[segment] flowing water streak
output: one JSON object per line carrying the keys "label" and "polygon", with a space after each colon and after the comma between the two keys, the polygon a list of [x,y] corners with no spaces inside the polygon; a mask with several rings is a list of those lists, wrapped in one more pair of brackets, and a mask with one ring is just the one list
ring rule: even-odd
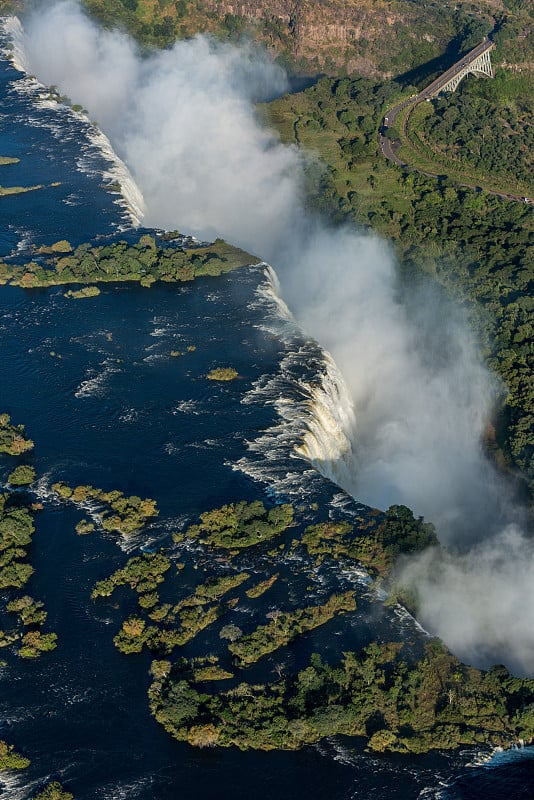
{"label": "flowing water streak", "polygon": [[355,420],[352,402],[342,375],[331,355],[325,351],[324,356],[325,372],[318,376],[320,382],[316,385],[309,385],[310,398],[307,402],[310,413],[306,421],[308,429],[304,435],[302,444],[296,448],[297,452],[309,460],[322,474],[341,485],[346,481],[352,465],[352,446],[346,432],[354,429]]}
{"label": "flowing water streak", "polygon": [[[87,125],[86,135],[88,140],[109,165],[100,173],[107,186],[116,187],[121,198],[119,202],[128,214],[129,225],[136,227],[140,225],[145,213],[145,205],[143,196],[128,168],[115,152],[108,137],[91,121],[85,112],[79,111],[50,98],[49,88],[40,83],[34,76],[29,75],[30,70],[24,47],[24,31],[19,18],[14,16],[3,19],[1,29],[8,38],[11,46],[4,49],[4,56],[10,60],[14,68],[27,76],[21,87],[26,94],[30,95],[36,106],[53,110],[61,108]],[[93,171],[90,158],[82,154],[77,165],[81,172],[89,173]]]}
{"label": "flowing water streak", "polygon": [[534,761],[534,746],[526,746],[521,739],[518,743],[514,744],[506,750],[501,747],[497,747],[489,753],[481,753],[466,766],[475,767],[483,766],[493,768],[519,761],[526,760]]}
{"label": "flowing water streak", "polygon": [[[337,483],[343,479],[353,463],[350,432],[354,427],[354,415],[350,397],[342,376],[330,354],[322,349],[317,342],[304,336],[280,294],[278,277],[271,266],[263,264],[264,278],[256,292],[255,308],[260,308],[266,320],[260,327],[272,334],[283,344],[284,351],[279,370],[275,375],[263,376],[243,399],[243,403],[261,402],[274,405],[282,422],[272,427],[248,444],[250,453],[259,453],[262,460],[243,458],[238,462],[237,468],[269,484],[278,492],[289,494],[303,491],[303,478],[308,492],[313,488],[315,471]],[[298,469],[294,472],[286,470],[288,450],[293,458],[301,457],[311,464],[313,470]]]}

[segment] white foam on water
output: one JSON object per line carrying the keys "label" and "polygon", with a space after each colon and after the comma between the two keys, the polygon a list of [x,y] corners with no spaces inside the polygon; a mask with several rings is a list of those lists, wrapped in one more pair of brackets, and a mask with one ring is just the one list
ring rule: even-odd
{"label": "white foam on water", "polygon": [[481,752],[466,766],[473,767],[478,767],[483,766],[491,768],[526,760],[534,760],[534,746],[526,746],[522,740],[520,740],[511,744],[510,748],[496,747],[490,752]]}
{"label": "white foam on water", "polygon": [[320,384],[306,386],[310,397],[306,402],[310,413],[307,420],[307,429],[302,444],[295,450],[308,459],[320,472],[335,482],[339,482],[340,472],[350,471],[352,451],[351,443],[347,433],[355,427],[354,413],[350,396],[342,376],[330,354],[324,351],[325,372],[320,376]]}
{"label": "white foam on water", "polygon": [[195,400],[192,399],[188,400],[179,401],[171,413],[174,415],[181,414],[191,414],[197,416],[201,414],[206,413],[199,402]]}
{"label": "white foam on water", "polygon": [[[145,213],[144,197],[126,165],[114,150],[108,137],[92,122],[84,111],[77,111],[52,97],[48,88],[41,83],[34,77],[29,75],[29,68],[24,45],[24,30],[21,22],[17,17],[13,16],[1,20],[0,29],[8,40],[0,50],[3,56],[10,60],[15,69],[24,74],[25,78],[14,83],[15,90],[28,95],[36,108],[50,110],[63,113],[82,121],[86,127],[87,148],[82,148],[82,155],[77,162],[77,166],[80,171],[89,174],[100,174],[104,184],[109,188],[116,186],[120,198],[117,202],[128,214],[130,226],[136,227],[140,225]],[[68,137],[63,121],[55,123],[48,119],[46,121],[33,117],[29,122],[38,127],[46,127],[58,138],[64,139]],[[96,151],[109,165],[103,170],[95,170],[91,150]]]}
{"label": "white foam on water", "polygon": [[17,16],[11,16],[2,19],[0,23],[1,29],[7,37],[7,41],[2,43],[3,45],[0,51],[4,57],[10,60],[15,69],[21,72],[28,73],[29,68],[23,44],[23,27],[21,22]]}
{"label": "white foam on water", "polygon": [[[274,406],[280,419],[279,422],[248,443],[249,454],[260,453],[262,460],[246,457],[240,459],[234,467],[254,478],[266,483],[282,494],[292,494],[311,491],[318,473],[337,482],[343,470],[348,470],[353,460],[349,433],[354,426],[354,416],[349,394],[333,358],[314,341],[305,338],[279,292],[279,283],[275,272],[269,265],[261,265],[264,269],[264,278],[257,290],[251,309],[263,313],[264,319],[258,327],[276,337],[285,349],[278,372],[261,377],[243,399],[244,404],[255,403]],[[288,457],[301,458],[310,464],[312,469],[300,467],[294,472],[287,469]],[[312,360],[317,363],[317,372],[310,374],[309,365]],[[303,367],[310,377],[302,377]]]}
{"label": "white foam on water", "polygon": [[24,776],[14,771],[5,771],[0,774],[0,794],[11,800],[26,800],[30,795],[30,790],[38,784],[35,780],[33,783],[28,783]]}
{"label": "white foam on water", "polygon": [[104,800],[132,800],[141,795],[146,795],[146,792],[153,786],[154,780],[151,776],[129,783],[121,784],[111,784],[106,787],[102,787],[100,797]]}
{"label": "white foam on water", "polygon": [[79,387],[75,391],[74,396],[78,399],[90,397],[102,397],[105,393],[106,382],[110,375],[121,371],[114,360],[110,359],[106,359],[101,366],[104,368],[97,372],[92,367],[90,370],[93,374],[80,383]]}
{"label": "white foam on water", "polygon": [[[94,126],[88,134],[88,138],[108,161],[110,165],[103,173],[103,178],[111,185],[116,184],[125,202],[133,224],[136,227],[140,225],[145,213],[145,205],[143,196],[128,168],[115,152],[108,137],[101,131]],[[89,123],[89,118],[81,112],[72,112]]]}

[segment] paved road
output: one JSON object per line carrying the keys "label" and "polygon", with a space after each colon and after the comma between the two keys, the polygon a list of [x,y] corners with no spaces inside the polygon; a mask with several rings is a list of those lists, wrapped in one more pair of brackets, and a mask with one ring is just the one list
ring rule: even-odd
{"label": "paved road", "polygon": [[458,73],[484,53],[485,51],[493,49],[494,43],[487,39],[472,50],[425,88],[417,97],[417,103],[435,94]]}
{"label": "paved road", "polygon": [[[378,134],[378,143],[380,151],[385,158],[403,167],[410,167],[410,165],[399,157],[396,151],[400,147],[400,142],[396,142],[385,136],[383,132],[393,126],[398,115],[408,106],[414,108],[419,103],[433,96],[459,72],[466,66],[486,51],[493,48],[493,43],[486,39],[419,93],[407,99],[390,109],[382,121]],[[528,198],[518,195],[494,191],[488,191],[488,193],[507,199],[530,203],[534,203],[534,198]],[[415,170],[429,177],[437,177],[438,173],[425,172],[421,170]],[[460,185],[472,188],[477,188],[476,184],[465,184]],[[403,133],[406,134],[406,119],[403,125]]]}

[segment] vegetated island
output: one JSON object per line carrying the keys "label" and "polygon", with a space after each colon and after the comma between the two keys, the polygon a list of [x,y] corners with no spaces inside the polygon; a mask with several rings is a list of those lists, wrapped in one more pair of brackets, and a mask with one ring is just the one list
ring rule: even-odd
{"label": "vegetated island", "polygon": [[92,285],[90,286],[84,287],[78,290],[69,290],[65,293],[65,297],[68,297],[74,299],[81,299],[95,297],[101,294],[100,289],[96,286]]}
{"label": "vegetated island", "polygon": [[16,186],[6,187],[0,185],[0,197],[5,196],[10,196],[38,190],[45,187],[41,184],[40,185],[28,186]]}
{"label": "vegetated island", "polygon": [[[7,613],[17,616],[18,623],[16,627],[0,630],[0,648],[15,646],[18,656],[29,659],[37,658],[43,653],[56,648],[57,637],[55,633],[43,633],[41,629],[48,617],[43,602],[21,592],[35,571],[30,562],[30,548],[35,531],[34,513],[42,507],[34,503],[26,492],[11,488],[28,486],[35,479],[35,469],[30,465],[18,464],[8,477],[10,489],[0,494],[0,589]],[[8,414],[0,414],[0,452],[13,457],[33,449],[33,442],[25,437],[23,425],[12,425]]]}
{"label": "vegetated island", "polygon": [[[148,520],[159,515],[155,501],[148,498],[143,499],[135,495],[127,496],[117,490],[106,491],[87,485],[81,485],[73,488],[63,482],[57,482],[50,487],[61,499],[85,507],[90,507],[92,515],[105,531],[118,533],[126,537],[138,531],[146,524]],[[77,533],[89,533],[94,529],[90,522],[83,520],[75,526]]]}
{"label": "vegetated island", "polygon": [[[506,743],[519,736],[532,740],[532,682],[514,679],[500,666],[486,673],[463,666],[438,643],[428,643],[424,656],[415,665],[403,656],[399,642],[368,646],[358,653],[346,654],[337,665],[324,665],[320,657],[313,657],[304,671],[274,683],[241,683],[222,694],[206,694],[202,680],[228,679],[229,672],[210,658],[153,662],[152,711],[174,736],[200,746],[233,744],[242,747],[296,747],[334,732],[366,735],[374,750],[425,750],[434,747],[453,747],[460,743]],[[472,247],[473,259],[463,259],[456,270],[446,260],[441,279],[447,287],[458,291],[457,272],[465,272],[466,286],[476,273],[481,251],[493,258],[495,251],[491,230],[498,230],[498,236],[520,233],[523,221],[517,209],[496,229],[493,201],[482,194],[480,208],[473,192],[452,186],[445,180],[430,180],[375,163],[361,173],[365,191],[358,194],[351,171],[363,149],[347,126],[340,149],[350,166],[328,176],[337,179],[325,202],[343,217],[353,207],[369,225],[402,231],[406,223],[414,239],[406,245],[405,270],[432,271],[432,250],[445,241]],[[365,535],[355,535],[351,524],[327,522],[306,530],[301,538],[270,557],[306,551],[317,567],[325,568],[332,559],[329,550],[334,541],[337,559],[352,560],[362,553],[371,569],[384,575],[394,557],[395,537],[377,543],[379,523],[369,525]],[[499,329],[513,354],[509,375],[517,381],[511,384],[509,411],[512,416],[524,364],[514,344],[521,342],[524,302],[507,314],[517,298],[510,276],[506,276],[503,310],[497,309]],[[152,615],[178,619],[185,609],[204,608],[208,581],[200,593],[196,590],[180,608],[154,599],[154,590],[137,592]],[[524,433],[529,429],[520,414],[515,416],[510,451],[525,461]],[[479,293],[490,311],[494,311],[495,287],[484,288],[488,277],[481,276],[474,293],[466,292],[470,300]],[[207,547],[231,566],[244,547],[220,548],[214,541]],[[523,238],[513,256],[514,279],[522,280]],[[126,631],[130,639],[143,638],[142,610]],[[243,637],[238,628],[230,623],[221,628],[232,642]],[[300,119],[294,131],[318,132],[311,119]],[[218,605],[224,611],[207,624],[231,613],[236,597]],[[491,269],[500,288],[502,263],[491,262]],[[367,153],[376,156],[375,129],[370,134]],[[239,18],[231,14],[226,22],[229,30],[239,28]],[[337,121],[345,125],[340,114],[354,110],[350,108],[333,108]],[[456,211],[442,215],[442,206],[453,199]],[[332,79],[334,102],[349,103],[337,94],[337,80]],[[162,35],[177,32],[173,22],[162,26]],[[273,574],[259,583],[271,586],[278,584]],[[466,224],[461,215],[472,206],[471,221]],[[430,246],[426,252],[417,249],[422,240]],[[454,240],[449,233],[458,226],[461,230]],[[400,186],[399,192],[391,192],[388,183]],[[277,627],[263,626],[273,636]],[[288,610],[290,622],[299,616]],[[503,354],[498,336],[497,355]],[[445,253],[452,262],[457,253]],[[478,242],[465,232],[467,226]],[[215,583],[215,597],[222,587]],[[232,525],[224,529],[231,537]],[[330,127],[321,123],[321,133]],[[422,533],[416,529],[416,542]]]}
{"label": "vegetated island", "polygon": [[26,769],[30,764],[30,760],[20,754],[15,750],[14,746],[9,744],[2,740],[0,740],[0,772],[8,770],[17,770]]}
{"label": "vegetated island", "polygon": [[32,450],[34,446],[33,441],[25,436],[23,425],[13,425],[8,414],[2,413],[0,416],[0,453],[5,453],[14,456],[18,456],[25,452]]}
{"label": "vegetated island", "polygon": [[238,377],[238,372],[234,368],[228,367],[219,367],[211,370],[206,376],[207,380],[215,381],[226,382],[234,380]]}
{"label": "vegetated island", "polygon": [[36,477],[35,469],[30,465],[24,464],[20,464],[9,474],[8,479],[9,484],[13,486],[27,486],[32,484]]}
{"label": "vegetated island", "polygon": [[[5,196],[14,195],[43,188],[43,184],[25,187],[21,186],[15,186],[7,187],[0,185],[0,197]],[[16,164],[20,162],[19,158],[0,156],[0,167],[10,165]]]}
{"label": "vegetated island", "polygon": [[[65,240],[61,240],[48,247],[44,246],[34,250],[31,261],[23,264],[0,262],[0,284],[8,284],[28,288],[70,284],[96,284],[114,282],[133,281],[147,287],[157,281],[172,282],[190,281],[201,276],[217,276],[243,266],[260,263],[258,259],[218,238],[213,244],[197,244],[192,240],[175,233],[160,237],[144,234],[132,243],[122,240],[107,245],[94,245],[86,243],[74,248]],[[69,297],[83,297],[94,296],[96,287],[89,286],[85,289],[70,293]]]}
{"label": "vegetated island", "polygon": [[[355,520],[306,524],[310,510],[286,505],[267,508],[262,501],[238,502],[204,513],[198,523],[175,535],[176,546],[184,548],[182,556],[204,566],[205,580],[176,602],[168,598],[182,595],[181,580],[186,564],[173,571],[171,559],[163,552],[142,554],[129,559],[125,566],[95,585],[92,600],[106,603],[119,587],[128,588],[137,596],[138,610],[125,619],[113,642],[125,655],[148,650],[154,653],[149,701],[152,714],[173,737],[196,746],[235,746],[241,749],[296,749],[336,734],[365,737],[374,751],[416,752],[470,745],[509,745],[518,740],[534,740],[534,681],[514,678],[500,665],[485,672],[463,665],[439,640],[422,640],[416,652],[403,641],[371,642],[357,651],[348,651],[331,664],[316,652],[302,669],[292,671],[289,646],[340,619],[359,614],[353,591],[342,590],[341,574],[364,563],[373,575],[385,579],[398,555],[437,546],[434,529],[403,506],[393,506],[384,514],[371,510]],[[197,644],[192,653],[186,648],[206,628],[218,630],[218,639],[228,641],[226,651],[199,656]],[[293,580],[307,580],[324,599],[302,605],[289,590]],[[239,613],[240,605],[267,596],[266,619],[263,600],[245,615]],[[279,678],[265,680],[274,665]],[[278,585],[277,604],[273,610],[272,593]],[[246,681],[245,671],[253,668],[254,679]],[[228,688],[216,689],[221,680]]]}
{"label": "vegetated island", "polygon": [[58,782],[54,781],[46,785],[42,791],[33,798],[33,800],[74,800],[74,795],[64,789],[62,785]]}

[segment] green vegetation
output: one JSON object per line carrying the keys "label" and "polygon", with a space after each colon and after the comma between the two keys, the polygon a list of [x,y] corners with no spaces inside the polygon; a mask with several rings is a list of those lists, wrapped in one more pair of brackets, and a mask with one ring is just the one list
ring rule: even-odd
{"label": "green vegetation", "polygon": [[[258,263],[258,259],[218,238],[212,245],[183,247],[176,240],[167,238],[159,244],[153,236],[144,233],[134,245],[121,240],[112,244],[95,246],[83,244],[73,249],[69,243],[63,240],[52,245],[35,250],[32,261],[25,264],[8,264],[0,261],[0,285],[7,283],[27,288],[75,283],[94,284],[107,282],[136,281],[147,287],[156,281],[175,282],[190,281],[200,276],[217,276],[246,265]],[[82,294],[69,294],[72,298],[94,296],[96,287],[87,287]]]}
{"label": "green vegetation", "polygon": [[[31,510],[28,506],[12,505],[10,495],[2,495],[0,499],[0,589],[19,590],[27,583],[34,571],[28,560],[28,549],[35,531]],[[38,658],[42,653],[55,649],[57,638],[55,633],[42,633],[39,629],[46,621],[47,615],[42,602],[35,600],[26,594],[7,602],[6,608],[10,612],[17,614],[21,625],[31,629],[22,635],[16,630],[0,633],[0,646],[7,646],[20,641],[18,655],[24,658]]]}
{"label": "green vegetation", "polygon": [[[478,81],[466,79],[457,93],[441,95],[431,103],[420,103],[410,115],[408,127],[410,142],[420,154],[434,164],[433,172],[457,173],[467,181],[517,195],[534,196],[534,170],[531,154],[534,144],[534,125],[531,120],[534,113],[534,92],[530,91],[527,77],[512,75],[500,69],[493,81]],[[404,159],[411,163],[408,153]]]}
{"label": "green vegetation", "polygon": [[0,590],[22,588],[27,582],[34,571],[32,566],[25,560],[28,556],[28,549],[35,530],[31,508],[14,502],[10,494],[2,494],[0,498]]}
{"label": "green vegetation", "polygon": [[97,583],[91,595],[92,599],[100,597],[109,597],[117,587],[128,585],[140,595],[152,592],[163,582],[165,573],[170,569],[171,561],[161,553],[145,554],[131,558],[124,567],[118,570],[108,578]]}
{"label": "green vegetation", "polygon": [[290,69],[310,74],[360,71],[367,74],[399,74],[429,65],[425,70],[432,69],[434,59],[469,50],[492,29],[496,21],[504,23],[503,50],[508,43],[510,23],[507,18],[513,17],[515,23],[528,16],[528,10],[513,8],[513,14],[493,3],[445,0],[438,2],[395,0],[332,0],[327,4],[314,0],[298,4],[288,13],[284,6],[252,0],[239,6],[212,0],[83,0],[92,15],[106,26],[118,25],[127,30],[145,46],[169,47],[176,39],[188,38],[200,32],[208,32],[221,39],[239,40],[251,38],[264,44]]}
{"label": "green vegetation", "polygon": [[175,612],[185,606],[197,604],[204,604],[210,601],[218,599],[230,591],[236,588],[249,579],[250,575],[245,572],[241,573],[224,575],[220,577],[211,576],[207,581],[196,588],[194,595],[178,604],[173,611]]}
{"label": "green vegetation", "polygon": [[23,658],[30,659],[38,658],[42,653],[54,650],[57,646],[57,635],[54,633],[43,634],[38,630],[31,630],[22,636],[22,645],[18,652],[19,656]]}
{"label": "green vegetation", "polygon": [[34,800],[74,800],[74,795],[71,793],[63,789],[62,785],[58,782],[52,782],[46,786],[39,794],[35,796]]}
{"label": "green vegetation", "polygon": [[534,135],[531,119],[534,108],[534,83],[528,75],[497,69],[495,79],[476,80],[469,76],[463,80],[455,93],[443,93],[429,103],[410,104],[398,113],[393,126],[386,127],[384,136],[398,141],[397,156],[412,168],[429,176],[446,175],[449,180],[475,188],[517,199],[534,197],[534,173],[532,169],[529,144]]}
{"label": "green vegetation", "polygon": [[20,186],[16,186],[8,187],[0,186],[0,197],[4,196],[8,196],[25,193],[26,192],[38,190],[43,188],[43,185],[35,185],[26,187]]}
{"label": "green vegetation", "polygon": [[[162,552],[131,557],[123,567],[95,586],[92,598],[109,598],[118,587],[129,588],[138,597],[138,613],[128,615],[113,642],[125,655],[149,650],[157,655],[151,666],[150,708],[153,714],[171,735],[194,746],[235,746],[241,749],[295,749],[338,734],[365,737],[374,751],[421,752],[467,745],[506,744],[521,738],[530,742],[534,737],[534,682],[512,678],[502,666],[483,673],[462,664],[437,642],[421,643],[418,657],[408,655],[402,642],[372,643],[359,652],[345,652],[341,661],[327,665],[315,654],[307,665],[293,675],[285,648],[305,633],[312,639],[317,628],[326,625],[338,614],[358,614],[353,590],[342,587],[320,604],[269,611],[266,624],[256,624],[245,632],[235,622],[240,599],[256,600],[276,582],[283,569],[318,586],[340,579],[347,561],[363,560],[374,574],[385,576],[397,555],[437,545],[433,528],[403,506],[392,506],[385,515],[373,510],[353,521],[325,522],[303,528],[311,508],[276,507],[268,511],[262,503],[239,502],[202,514],[200,523],[176,538],[179,545],[195,539],[204,550],[190,554],[194,566],[208,573],[189,595],[175,601],[160,602],[159,593],[169,599],[179,593],[183,563],[172,571],[170,559]],[[258,541],[256,526],[260,523],[261,541],[268,541],[276,527],[280,534],[289,523],[296,537],[274,550],[256,552],[267,577],[250,585],[250,574],[240,567],[251,559],[246,547]],[[206,627],[219,624],[218,637],[228,643],[226,654],[198,656],[198,642],[189,658],[187,647]],[[246,683],[242,673],[264,656],[276,654],[278,661],[268,660],[278,678],[275,682]],[[263,529],[273,510],[280,515]],[[224,691],[223,681],[232,681]]]}
{"label": "green vegetation", "polygon": [[137,496],[126,496],[118,490],[106,491],[90,486],[79,486],[72,488],[62,481],[52,485],[52,490],[64,500],[77,504],[94,504],[93,514],[105,531],[117,532],[124,536],[130,535],[140,530],[148,520],[159,514],[155,501],[147,498],[143,499]]}
{"label": "green vegetation", "polygon": [[275,583],[279,576],[279,573],[276,573],[265,580],[260,582],[249,589],[245,592],[247,596],[251,599],[256,599],[264,594]]}
{"label": "green vegetation", "polygon": [[232,673],[216,665],[209,665],[201,667],[195,668],[194,673],[194,678],[195,682],[217,681],[230,679],[234,677]]}
{"label": "green vegetation", "polygon": [[11,770],[19,770],[27,768],[30,764],[30,761],[16,752],[13,745],[9,745],[4,741],[0,739],[0,771]]}
{"label": "green vegetation", "polygon": [[91,533],[95,530],[95,524],[89,520],[83,519],[76,524],[75,528],[77,535],[87,535]]}
{"label": "green vegetation", "polygon": [[208,380],[215,381],[232,381],[238,377],[238,373],[235,369],[227,367],[228,368],[219,367],[211,370],[206,376]]}
{"label": "green vegetation", "polygon": [[199,524],[189,527],[185,533],[187,538],[196,539],[201,543],[213,547],[218,547],[231,550],[237,550],[268,541],[287,530],[293,523],[293,509],[291,505],[284,504],[267,511],[261,500],[250,503],[243,502],[226,505],[220,508],[201,514]]}
{"label": "green vegetation", "polygon": [[29,450],[33,449],[34,443],[29,439],[25,438],[24,433],[24,425],[13,426],[10,422],[10,416],[4,413],[0,415],[0,453],[6,453],[13,456],[17,456]]}
{"label": "green vegetation", "polygon": [[145,647],[156,652],[170,653],[175,647],[185,645],[219,617],[224,611],[218,600],[250,578],[248,573],[229,574],[217,577],[211,576],[196,588],[194,593],[173,605],[169,603],[160,604],[157,589],[163,583],[171,565],[170,561],[162,552],[132,557],[124,567],[118,570],[108,578],[97,583],[91,595],[93,599],[110,596],[118,586],[128,586],[138,594],[139,613],[146,613],[155,624],[165,619],[166,627],[159,627],[138,616],[128,617],[114,640],[116,646],[123,653],[139,652]]}
{"label": "green vegetation", "polygon": [[206,605],[200,605],[193,602],[192,606],[185,606],[177,618],[180,627],[164,628],[159,628],[153,625],[147,626],[145,620],[139,617],[130,617],[124,622],[120,631],[114,638],[115,647],[125,654],[140,652],[145,647],[152,651],[162,654],[169,654],[177,646],[182,647],[192,640],[203,630],[214,622],[224,612],[220,604]]}
{"label": "green vegetation", "polygon": [[55,253],[58,254],[62,254],[71,253],[73,250],[72,245],[66,240],[59,240],[48,247],[43,245],[38,248],[38,252],[46,254],[51,254]]}
{"label": "green vegetation", "polygon": [[240,665],[248,665],[254,663],[264,656],[288,644],[304,632],[312,630],[326,623],[337,614],[356,610],[356,604],[353,593],[350,591],[343,594],[333,594],[325,604],[295,610],[291,612],[274,611],[269,613],[270,621],[267,625],[259,626],[251,633],[229,644],[228,649],[237,658]]}
{"label": "green vegetation", "polygon": [[[23,588],[28,582],[34,571],[29,561],[29,550],[35,530],[33,512],[43,507],[39,504],[31,504],[26,494],[10,491],[0,495],[0,591],[7,590],[10,594]],[[18,617],[18,628],[6,631],[0,630],[0,648],[18,644],[18,656],[25,658],[37,658],[44,652],[55,649],[57,638],[55,633],[41,633],[40,628],[46,621],[47,613],[42,602],[27,595],[20,595],[6,601],[6,610]],[[8,414],[1,414],[0,419],[0,451],[12,455],[17,455],[33,448],[33,442],[25,438],[23,426],[12,426]],[[19,465],[10,474],[8,480],[14,486],[24,486],[32,483],[35,478],[35,470],[29,465]],[[21,628],[29,629],[22,633]]]}
{"label": "green vegetation", "polygon": [[35,470],[32,466],[26,465],[19,465],[8,475],[8,482],[14,486],[23,486],[32,484],[35,479]]}
{"label": "green vegetation", "polygon": [[353,527],[348,522],[320,523],[309,527],[304,531],[301,541],[310,555],[316,559],[316,564],[321,564],[325,558],[346,558],[360,561],[372,574],[384,576],[389,573],[396,558],[402,553],[407,554],[421,551],[428,547],[437,546],[438,542],[433,525],[424,522],[422,518],[415,519],[411,510],[404,506],[395,505],[390,507],[383,518],[378,522],[372,518],[367,521],[359,519],[359,535],[355,536]]}
{"label": "green vegetation", "polygon": [[21,636],[19,632],[15,630],[7,631],[0,630],[0,648],[7,647],[15,643],[20,640]]}
{"label": "green vegetation", "polygon": [[237,626],[233,624],[227,624],[222,627],[219,633],[219,637],[222,639],[226,639],[233,642],[240,638],[243,634],[242,629]]}
{"label": "green vegetation", "polygon": [[[263,108],[286,142],[296,140],[306,150],[319,156],[309,167],[310,202],[339,222],[349,219],[364,228],[378,231],[394,243],[405,280],[410,283],[427,274],[468,308],[484,348],[489,366],[502,377],[507,389],[495,419],[490,445],[499,449],[501,459],[524,473],[534,492],[534,462],[530,432],[534,425],[534,388],[530,364],[530,343],[534,338],[531,291],[532,267],[531,239],[534,231],[533,207],[454,184],[447,177],[431,178],[394,166],[377,153],[376,133],[386,110],[401,99],[395,83],[378,83],[364,78],[322,79],[307,91],[280,99]],[[522,136],[525,118],[532,103],[532,94],[523,99],[511,77],[506,84],[508,95],[502,106],[490,97],[479,107],[491,115],[497,105],[509,127],[507,135],[513,142]],[[484,99],[492,81],[467,82],[460,94],[439,101],[438,108],[459,110],[466,101],[459,99],[473,92]],[[508,174],[518,177],[528,156],[520,144],[509,144]],[[480,131],[468,128],[475,123],[472,116],[466,119],[466,141],[485,154],[485,144],[490,148],[489,135],[483,141],[484,121],[480,120]],[[517,146],[521,157],[514,168],[511,152]],[[519,128],[511,128],[515,119]]]}
{"label": "green vegetation", "polygon": [[15,599],[7,604],[7,610],[18,615],[21,623],[25,626],[37,625],[41,625],[46,621],[47,613],[44,609],[44,605],[41,601],[37,601],[28,595],[24,595]]}
{"label": "green vegetation", "polygon": [[65,297],[68,297],[72,299],[80,299],[93,297],[97,296],[101,293],[99,288],[96,286],[88,286],[78,290],[69,290],[65,293]]}
{"label": "green vegetation", "polygon": [[317,655],[312,656],[309,665],[295,675],[272,684],[256,685],[241,683],[226,692],[208,694],[198,689],[179,664],[155,678],[149,692],[151,712],[170,734],[195,746],[236,746],[241,749],[296,749],[330,735],[366,736],[370,750],[423,753],[431,749],[449,749],[465,745],[508,745],[511,739],[531,741],[534,734],[534,681],[513,678],[502,666],[483,672],[463,665],[436,640],[426,645],[424,657],[414,665],[404,661],[399,643],[371,644],[359,653],[347,652],[340,663],[328,665]]}
{"label": "green vegetation", "polygon": [[[262,502],[241,502],[210,511],[174,541],[198,544],[203,556],[194,567],[212,572],[191,594],[177,601],[168,585],[179,576],[164,553],[138,555],[93,588],[92,599],[109,598],[119,586],[135,592],[139,610],[127,618],[113,641],[123,654],[149,650],[166,656],[188,645],[204,628],[223,621],[218,634],[234,657],[237,681],[228,691],[207,693],[204,684],[235,677],[214,656],[152,661],[150,707],[156,719],[176,738],[196,746],[294,749],[332,735],[365,736],[374,751],[416,752],[467,745],[493,745],[534,739],[534,682],[512,678],[502,666],[483,672],[463,665],[438,642],[428,643],[423,656],[414,664],[399,642],[373,643],[359,652],[346,652],[338,663],[325,664],[317,654],[297,674],[285,675],[286,664],[276,664],[279,681],[259,684],[242,682],[238,671],[333,619],[335,614],[357,611],[352,592],[336,593],[324,604],[269,613],[270,622],[246,633],[231,621],[238,597],[222,600],[231,591],[255,601],[274,584],[280,573],[269,574],[285,557],[294,558],[307,582],[337,575],[340,560],[363,562],[373,575],[387,576],[397,555],[436,545],[434,529],[402,506],[392,506],[385,515],[373,512],[352,522],[321,522],[296,533],[293,544],[255,551],[268,577],[246,590],[248,549],[299,526],[292,505],[266,509]],[[309,167],[310,204],[327,211],[335,221],[351,220],[394,240],[406,279],[429,274],[471,309],[491,365],[499,371],[509,387],[493,436],[509,462],[534,479],[530,433],[534,416],[531,372],[532,304],[527,291],[533,268],[528,239],[532,236],[532,209],[454,184],[467,176],[485,189],[494,181],[526,191],[532,186],[532,108],[529,78],[502,72],[494,82],[466,82],[458,94],[416,108],[407,132],[422,164],[438,164],[448,177],[428,178],[384,163],[377,152],[376,133],[384,111],[413,89],[362,79],[323,79],[307,92],[272,103],[267,111],[286,139],[321,154]],[[373,3],[381,18],[379,36],[374,37],[369,3],[360,4],[363,35],[356,35],[340,15],[345,44],[330,42],[310,53],[299,35],[314,14],[315,3],[300,5],[289,29],[283,19],[263,9],[255,22],[205,2],[157,0],[86,0],[86,5],[107,24],[119,21],[146,44],[166,44],[205,28],[232,39],[252,30],[293,61],[295,52],[330,71],[349,62],[369,71],[410,69],[443,54],[443,42],[453,40],[457,52],[471,48],[497,19],[503,23],[496,37],[498,52],[519,60],[531,51],[531,30],[519,37],[532,13],[525,0],[504,0],[505,11],[466,5],[428,2],[422,15],[420,2]],[[169,235],[158,240],[145,234],[135,244],[85,245],[75,248],[63,240],[35,251],[26,265],[0,264],[0,282],[24,287],[91,283],[67,297],[93,297],[100,291],[94,284],[113,281],[189,281],[199,275],[217,275],[256,260],[219,240],[207,247],[181,246]],[[61,482],[52,488],[70,502],[96,504],[95,515],[104,529],[129,535],[157,514],[155,502],[86,486],[72,488]],[[21,588],[33,570],[24,560],[34,527],[29,510],[5,494],[0,501],[0,588]],[[28,632],[0,632],[0,647],[21,640],[20,656],[31,659],[55,646],[55,635],[34,630],[47,619],[43,604],[24,594],[7,604]],[[0,418],[0,451],[17,455],[34,445],[3,414]],[[73,797],[58,784],[49,784],[38,798],[61,800]],[[206,377],[217,380],[234,379],[236,370],[219,368]],[[0,769],[6,758],[22,759],[4,742],[0,743]],[[78,533],[89,533],[94,524],[84,519],[75,526]],[[318,10],[336,15],[341,8],[335,2]],[[388,12],[388,34],[382,20]]]}

